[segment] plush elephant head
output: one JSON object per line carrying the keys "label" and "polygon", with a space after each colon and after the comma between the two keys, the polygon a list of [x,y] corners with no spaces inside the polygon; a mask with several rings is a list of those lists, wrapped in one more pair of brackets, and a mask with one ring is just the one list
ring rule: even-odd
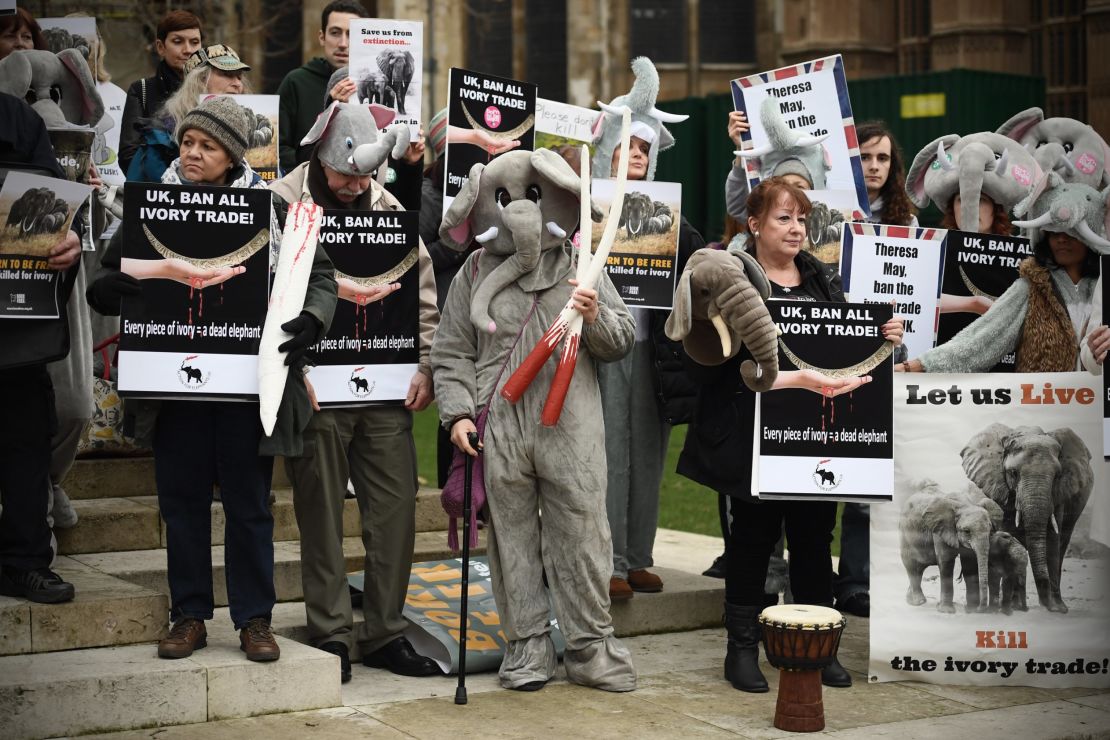
{"label": "plush elephant head", "polygon": [[1014,140],[1000,134],[985,132],[962,137],[952,134],[938,138],[921,150],[914,159],[906,179],[906,190],[912,202],[921,209],[932,201],[942,210],[947,209],[952,198],[958,194],[961,199],[961,210],[954,214],[958,226],[964,231],[978,231],[978,214],[980,195],[984,194],[1005,208],[1010,209],[1030,193],[1042,173],[1033,156]]}
{"label": "plush elephant head", "polygon": [[652,139],[648,154],[647,180],[653,180],[657,161],[658,153],[674,145],[674,137],[662,124],[684,122],[689,116],[662,112],[655,107],[659,90],[659,75],[651,60],[646,57],[637,57],[630,62],[635,79],[629,93],[616,97],[607,105],[599,102],[602,112],[594,126],[594,153],[591,163],[591,170],[596,178],[608,177],[612,169],[613,156],[621,141],[622,108],[627,107],[631,112],[633,127],[632,136],[636,135],[636,126],[646,126]]}
{"label": "plush elephant head", "polygon": [[687,353],[694,361],[707,366],[719,365],[737,354],[743,344],[747,344],[756,362],[746,360],[741,366],[741,374],[746,384],[754,391],[769,391],[777,375],[778,367],[777,329],[765,305],[770,286],[762,268],[754,258],[741,251],[735,253],[701,248],[690,257],[679,280],[672,311],[665,326],[667,336],[676,341],[681,340]]}
{"label": "plush elephant head", "polygon": [[1014,225],[1025,229],[1032,243],[1037,243],[1041,231],[1064,232],[1080,240],[1090,248],[1102,254],[1110,254],[1110,243],[1107,239],[1110,216],[1110,186],[1100,193],[1091,187],[1077,182],[1068,182],[1055,171],[1050,171],[1041,178],[1032,192],[1014,208],[1014,215],[1025,219],[1014,221]]}
{"label": "plush elephant head", "polygon": [[1002,507],[1005,515],[1005,527],[1019,539],[1028,551],[1040,601],[1049,611],[1067,612],[1060,590],[1061,566],[1076,523],[1090,496],[1093,485],[1093,472],[1090,453],[1083,441],[1071,429],[1062,428],[1047,432],[1038,427],[1010,427],[996,422],[972,437],[961,453],[965,473],[985,493]]}
{"label": "plush elephant head", "polygon": [[[316,154],[321,162],[343,174],[364,176],[374,173],[391,155],[395,160],[403,157],[410,142],[410,131],[408,125],[400,124],[389,126],[396,114],[390,109],[382,106],[335,102],[319,115],[312,128],[301,142],[302,146],[316,143]],[[384,134],[378,132],[389,125]]]}
{"label": "plush elephant head", "polygon": [[494,295],[537,267],[543,251],[561,247],[578,225],[580,209],[580,179],[561,156],[547,148],[534,151],[514,151],[500,155],[487,165],[478,163],[471,168],[468,179],[444,215],[439,234],[445,244],[459,251],[467,249],[472,239],[481,244],[488,253],[508,258],[494,269],[478,288],[472,302],[472,319],[480,331],[494,332],[496,327],[488,312],[489,304]]}
{"label": "plush elephant head", "polygon": [[29,235],[54,233],[64,224],[68,215],[69,207],[65,200],[56,197],[54,191],[43,187],[29,189],[13,202],[7,217],[6,225],[16,227],[22,234]]}
{"label": "plush elephant head", "polygon": [[734,153],[743,158],[754,158],[761,179],[790,174],[800,175],[810,182],[812,189],[823,190],[826,186],[826,173],[832,168],[828,154],[822,143],[830,134],[814,137],[790,128],[782,117],[777,101],[773,96],[768,96],[760,106],[760,119],[769,141],[761,146],[746,150],[739,150]]}
{"label": "plush elephant head", "polygon": [[1110,151],[1105,140],[1090,126],[1078,120],[1062,117],[1045,119],[1041,108],[1031,108],[1015,115],[999,127],[997,133],[1005,135],[1017,141],[1032,153],[1042,170],[1046,172],[1055,171],[1067,182],[1083,184],[1098,189],[1110,185]]}
{"label": "plush elephant head", "polygon": [[27,50],[14,52],[0,61],[0,91],[27,100],[49,128],[64,128],[70,124],[93,127],[104,117],[105,109],[87,62],[77,49],[66,49],[56,54],[43,50]]}

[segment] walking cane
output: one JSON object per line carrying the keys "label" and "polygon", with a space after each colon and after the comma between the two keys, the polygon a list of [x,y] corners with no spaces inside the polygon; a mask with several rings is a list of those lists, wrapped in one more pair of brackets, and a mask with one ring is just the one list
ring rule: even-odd
{"label": "walking cane", "polygon": [[[462,584],[460,612],[460,628],[458,682],[454,702],[458,705],[467,705],[467,693],[465,684],[468,611],[469,570],[471,525],[473,457],[469,454],[465,456],[464,467],[463,524]],[[478,435],[472,432],[467,435],[468,442],[472,448],[481,453]]]}

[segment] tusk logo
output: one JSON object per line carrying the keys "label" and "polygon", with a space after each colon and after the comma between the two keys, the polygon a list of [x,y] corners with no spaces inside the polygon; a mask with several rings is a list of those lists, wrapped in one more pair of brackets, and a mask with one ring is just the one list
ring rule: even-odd
{"label": "tusk logo", "polygon": [[366,368],[363,366],[354,369],[348,381],[348,386],[352,395],[358,398],[368,398],[373,392],[376,385],[376,381],[370,381],[358,374]]}
{"label": "tusk logo", "polygon": [[179,381],[184,387],[190,390],[195,390],[204,387],[209,381],[211,374],[210,372],[205,373],[200,365],[197,361],[199,355],[191,355],[183,359],[177,373]]}
{"label": "tusk logo", "polygon": [[813,473],[813,479],[818,488],[823,491],[830,491],[835,489],[839,486],[843,479],[843,474],[837,474],[833,467],[831,458],[819,461]]}

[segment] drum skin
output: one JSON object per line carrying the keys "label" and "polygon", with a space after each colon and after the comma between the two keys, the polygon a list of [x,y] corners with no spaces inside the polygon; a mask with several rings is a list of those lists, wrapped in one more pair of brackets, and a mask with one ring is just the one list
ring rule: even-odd
{"label": "drum skin", "polygon": [[798,604],[769,606],[761,613],[759,620],[763,628],[763,640],[768,661],[773,667],[785,670],[818,670],[829,664],[836,654],[845,624],[843,616],[836,610],[826,607]]}

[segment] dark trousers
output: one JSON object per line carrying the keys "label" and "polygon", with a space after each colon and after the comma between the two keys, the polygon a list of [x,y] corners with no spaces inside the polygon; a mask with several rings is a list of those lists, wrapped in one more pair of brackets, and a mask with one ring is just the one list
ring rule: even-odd
{"label": "dark trousers", "polygon": [[211,509],[214,485],[218,480],[225,514],[225,570],[230,613],[236,629],[242,629],[248,620],[257,617],[270,618],[275,599],[273,579],[273,519],[268,503],[274,458],[258,456],[258,448],[262,433],[258,403],[187,401],[165,401],[159,408],[153,443],[159,504],[167,529],[168,576],[171,594],[171,618],[212,619],[214,606],[211,549]]}
{"label": "dark trousers", "polygon": [[760,606],[764,604],[764,587],[769,559],[782,533],[784,524],[789,554],[789,572],[791,589],[796,603],[832,604],[832,568],[830,547],[835,526],[837,506],[835,502],[763,501],[756,503],[734,503],[730,540],[727,547],[726,602],[735,605]]}
{"label": "dark trousers", "polygon": [[849,502],[845,504],[841,519],[841,545],[838,575],[835,579],[835,594],[839,602],[856,594],[869,592],[869,505],[860,503]]}
{"label": "dark trousers", "polygon": [[26,570],[48,567],[52,563],[51,533],[47,523],[48,499],[51,494],[49,471],[51,459],[51,439],[57,428],[53,388],[45,364],[0,371],[0,387],[4,392],[4,399],[0,406],[0,559],[0,566]]}

